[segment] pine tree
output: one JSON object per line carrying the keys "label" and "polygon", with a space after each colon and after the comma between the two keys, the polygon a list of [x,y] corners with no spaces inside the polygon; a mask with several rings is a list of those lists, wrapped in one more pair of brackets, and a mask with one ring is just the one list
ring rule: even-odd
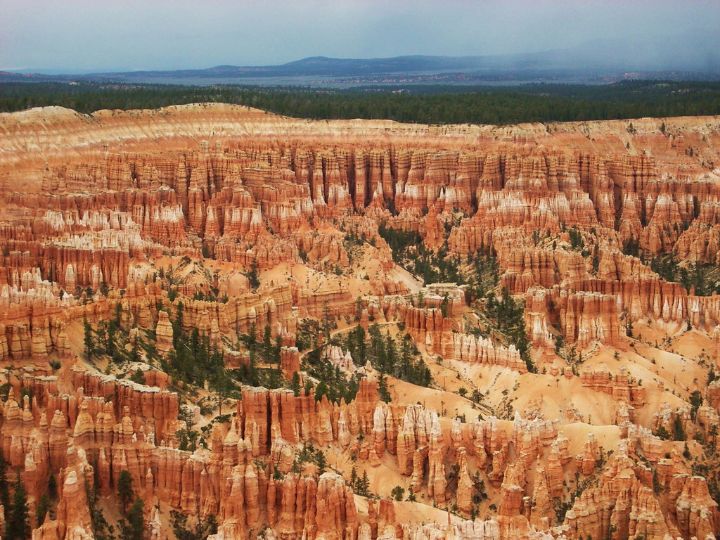
{"label": "pine tree", "polygon": [[127,513],[127,519],[121,520],[119,524],[123,540],[143,540],[144,532],[143,503],[141,499],[136,499]]}
{"label": "pine tree", "polygon": [[43,494],[40,498],[36,510],[36,523],[39,528],[44,521],[46,515],[48,511],[50,506],[50,502],[47,494]]}
{"label": "pine tree", "polygon": [[318,451],[316,455],[316,464],[318,468],[318,474],[322,474],[325,472],[327,464],[325,456],[323,452],[319,450]]}
{"label": "pine tree", "polygon": [[294,372],[292,377],[291,386],[292,391],[293,389],[294,396],[298,397],[300,394],[300,378],[298,372]]}
{"label": "pine tree", "polygon": [[6,515],[9,511],[10,507],[10,501],[9,488],[6,474],[7,472],[7,464],[1,451],[0,452],[0,503],[5,509]]}
{"label": "pine tree", "polygon": [[364,471],[362,478],[359,482],[359,486],[358,493],[364,496],[369,496],[370,490],[369,492],[370,483],[367,471]]}
{"label": "pine tree", "polygon": [[353,466],[351,470],[350,487],[356,492],[358,479],[356,468]]}
{"label": "pine tree", "polygon": [[131,362],[140,362],[142,359],[140,354],[139,345],[139,337],[136,337],[133,341],[130,357]]}
{"label": "pine tree", "polygon": [[128,506],[134,497],[134,493],[132,485],[132,478],[130,474],[127,470],[122,470],[118,479],[118,496],[121,503],[122,509],[123,512],[127,511]]}
{"label": "pine tree", "polygon": [[327,303],[325,303],[323,309],[322,328],[326,343],[330,342],[331,330],[334,326],[332,320],[330,316],[329,308]]}
{"label": "pine tree", "polygon": [[258,289],[261,283],[258,272],[257,262],[253,260],[250,271],[245,273],[245,275],[252,290],[254,291]]}
{"label": "pine tree", "polygon": [[597,274],[599,270],[600,259],[599,252],[599,248],[597,244],[594,247],[593,251],[592,262],[593,274]]}
{"label": "pine tree", "polygon": [[48,480],[48,495],[53,501],[57,499],[57,481],[54,474],[51,474],[49,479]]}
{"label": "pine tree", "polygon": [[91,326],[85,318],[83,322],[84,330],[84,354],[87,361],[92,361],[95,353],[94,348],[94,343]]}
{"label": "pine tree", "polygon": [[275,344],[272,351],[272,362],[280,364],[280,358],[282,346],[282,338],[278,335],[275,339]]}
{"label": "pine tree", "polygon": [[5,540],[25,540],[30,537],[31,531],[29,520],[29,510],[27,502],[27,496],[24,485],[18,476],[14,488],[14,492],[12,500],[12,506],[6,514],[8,517],[6,525]]}
{"label": "pine tree", "polygon": [[328,391],[328,389],[327,384],[323,381],[321,381],[317,386],[315,390],[315,401],[320,401],[324,395],[327,395]]}
{"label": "pine tree", "polygon": [[378,392],[381,400],[387,403],[391,401],[391,397],[388,389],[385,374],[381,372],[379,379],[378,386]]}
{"label": "pine tree", "polygon": [[677,414],[674,419],[673,426],[673,437],[675,441],[682,441],[686,440],[686,436],[681,417]]}
{"label": "pine tree", "polygon": [[263,344],[263,359],[267,362],[271,361],[272,352],[271,329],[269,325],[266,325],[264,329]]}
{"label": "pine tree", "polygon": [[[115,540],[114,533],[114,528],[109,524],[102,511],[97,504],[97,494],[96,489],[86,489],[88,496],[87,498],[93,536],[97,540]],[[95,469],[96,475],[97,473],[97,469]],[[88,487],[86,483],[86,488]]]}

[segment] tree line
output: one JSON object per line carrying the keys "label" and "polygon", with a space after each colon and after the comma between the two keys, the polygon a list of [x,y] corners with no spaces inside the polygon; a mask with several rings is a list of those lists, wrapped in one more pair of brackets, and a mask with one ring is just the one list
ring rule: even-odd
{"label": "tree line", "polygon": [[230,85],[194,86],[82,82],[64,83],[0,83],[0,112],[13,112],[33,107],[57,105],[88,114],[101,109],[141,109],[202,102],[217,102],[246,105],[289,116],[312,119],[386,119],[434,124],[463,123],[500,124],[532,122],[600,120],[720,114],[720,82],[624,81],[607,85],[580,85],[536,84],[500,87],[406,86],[361,87],[349,89],[315,89],[296,87],[254,87]]}

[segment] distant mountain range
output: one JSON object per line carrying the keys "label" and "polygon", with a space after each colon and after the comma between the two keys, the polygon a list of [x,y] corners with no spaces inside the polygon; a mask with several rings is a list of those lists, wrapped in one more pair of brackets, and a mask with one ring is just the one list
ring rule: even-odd
{"label": "distant mountain range", "polygon": [[667,37],[660,41],[594,41],[575,48],[534,53],[459,57],[418,55],[363,59],[345,59],[320,56],[310,57],[279,65],[257,66],[222,65],[203,69],[157,70],[57,75],[32,73],[0,72],[0,81],[79,81],[181,84],[253,84],[266,85],[289,84],[307,85],[410,84],[416,83],[471,84],[514,82],[607,82],[623,78],[720,79],[720,47],[694,37],[682,36],[675,38]]}

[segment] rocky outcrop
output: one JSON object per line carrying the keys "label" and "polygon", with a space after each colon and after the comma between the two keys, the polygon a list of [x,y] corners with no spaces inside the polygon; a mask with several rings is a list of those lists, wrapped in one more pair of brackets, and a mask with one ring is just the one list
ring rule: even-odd
{"label": "rocky outcrop", "polygon": [[167,357],[173,348],[173,329],[169,319],[168,313],[165,311],[158,311],[158,322],[155,329],[156,337],[156,347],[161,356]]}
{"label": "rocky outcrop", "polygon": [[[717,382],[705,383],[717,358],[720,297],[661,279],[646,261],[672,252],[683,268],[692,262],[719,263],[718,118],[643,119],[628,121],[509,126],[424,126],[371,121],[306,122],[241,107],[215,104],[172,107],[159,112],[100,111],[89,117],[56,108],[0,116],[0,383],[7,392],[0,414],[0,446],[5,459],[26,485],[32,514],[54,477],[58,498],[34,539],[91,538],[88,499],[96,492],[111,509],[122,470],[130,474],[135,492],[145,503],[147,537],[159,540],[168,534],[168,511],[219,519],[215,540],[256,537],[324,539],[463,538],[705,538],[720,533],[712,480],[693,475],[713,438],[720,400]],[[367,332],[372,324],[418,348],[434,379],[423,389],[376,371],[378,351],[365,351],[346,336],[357,324]],[[211,350],[242,380],[248,373],[282,388],[239,387],[225,395],[182,372],[175,345]],[[482,313],[485,294],[504,288],[522,305],[530,350],[520,358],[521,331],[511,336]],[[303,371],[314,362],[332,368],[335,386],[344,376],[351,402],[316,394],[317,372]],[[655,436],[678,425],[692,437],[687,446]],[[465,283],[422,283],[399,265],[423,274]],[[493,257],[480,280],[473,267]],[[369,485],[358,488],[358,471],[369,474]],[[374,365],[359,366],[363,353]]]}
{"label": "rocky outcrop", "polygon": [[635,407],[641,407],[645,404],[646,398],[646,389],[639,385],[639,381],[630,376],[626,369],[621,368],[620,373],[614,374],[608,370],[606,366],[602,366],[593,370],[583,370],[580,374],[580,379],[583,387],[591,389],[598,392],[602,392],[612,396],[614,400],[632,404]]}
{"label": "rocky outcrop", "polygon": [[648,538],[662,538],[671,532],[663,514],[659,502],[650,488],[643,485],[636,475],[633,463],[620,447],[620,451],[616,452],[601,475],[598,486],[586,489],[567,513],[565,523],[567,534],[576,535],[582,530],[584,534],[603,535],[612,530],[623,536],[632,536],[640,534]]}

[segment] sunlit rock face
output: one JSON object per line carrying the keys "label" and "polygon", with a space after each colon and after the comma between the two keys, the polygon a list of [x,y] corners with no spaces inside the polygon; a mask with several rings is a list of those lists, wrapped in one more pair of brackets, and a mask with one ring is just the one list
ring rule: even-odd
{"label": "sunlit rock face", "polygon": [[[424,126],[381,121],[300,121],[238,106],[199,104],[148,111],[100,111],[89,117],[58,107],[0,115],[0,446],[12,482],[19,477],[26,489],[34,540],[97,538],[98,508],[113,526],[140,498],[145,538],[173,538],[174,510],[188,516],[187,528],[215,523],[204,532],[214,540],[265,538],[349,539],[710,538],[720,534],[716,442],[720,405],[720,269],[720,119],[712,117],[601,122],[504,126]],[[133,496],[123,503],[118,490],[130,476]]]}

